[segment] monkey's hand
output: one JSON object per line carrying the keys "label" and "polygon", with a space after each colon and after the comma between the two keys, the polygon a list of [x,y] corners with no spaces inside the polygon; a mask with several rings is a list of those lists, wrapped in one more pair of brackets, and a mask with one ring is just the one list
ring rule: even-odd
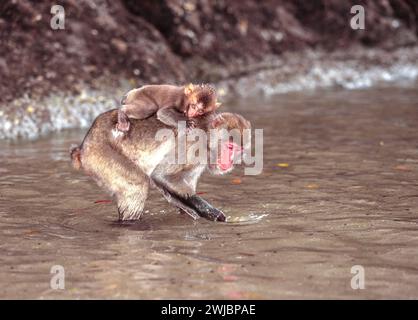
{"label": "monkey's hand", "polygon": [[194,129],[195,129],[197,125],[195,121],[192,119],[187,119],[186,121],[186,125],[187,133],[189,133]]}
{"label": "monkey's hand", "polygon": [[196,195],[191,195],[188,199],[184,200],[185,203],[189,205],[202,217],[212,221],[219,221],[224,222],[226,221],[226,217],[224,213],[220,210],[212,206],[206,201]]}

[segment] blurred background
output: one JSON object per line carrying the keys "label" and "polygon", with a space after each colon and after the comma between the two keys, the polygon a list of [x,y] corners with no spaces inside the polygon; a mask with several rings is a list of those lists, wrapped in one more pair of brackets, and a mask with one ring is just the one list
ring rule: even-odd
{"label": "blurred background", "polygon": [[[5,0],[0,3],[0,138],[34,137],[47,132],[74,127],[87,126],[99,112],[115,107],[125,91],[149,83],[164,83],[211,82],[219,86],[221,95],[254,96],[333,86],[352,88],[370,86],[377,82],[404,79],[414,79],[418,73],[417,60],[418,2],[414,0],[385,0],[363,1],[316,0],[312,1],[296,0],[237,1],[207,0],[134,1],[130,0],[103,1],[71,0],[58,2],[65,9],[64,29],[53,29],[51,25],[53,1]],[[351,29],[350,22],[355,14],[350,12],[353,5],[362,5],[365,11],[365,29]]]}

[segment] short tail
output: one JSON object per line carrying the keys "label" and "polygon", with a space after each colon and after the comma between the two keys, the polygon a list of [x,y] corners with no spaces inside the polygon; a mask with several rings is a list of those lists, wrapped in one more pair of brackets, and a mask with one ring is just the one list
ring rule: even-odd
{"label": "short tail", "polygon": [[81,150],[79,146],[72,146],[70,150],[70,153],[73,167],[77,170],[80,170],[82,166],[81,159]]}

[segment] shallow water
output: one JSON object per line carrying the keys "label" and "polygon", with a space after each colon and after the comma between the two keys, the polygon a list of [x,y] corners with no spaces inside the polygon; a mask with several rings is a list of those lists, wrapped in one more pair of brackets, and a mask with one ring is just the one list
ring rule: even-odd
{"label": "shallow water", "polygon": [[[32,142],[0,143],[0,298],[230,298],[234,299],[287,298],[418,298],[418,89],[405,87],[361,90],[293,93],[262,101],[250,100],[234,102],[229,110],[241,113],[253,122],[253,128],[264,128],[264,172],[258,176],[243,176],[243,169],[237,169],[232,175],[217,177],[205,175],[199,186],[202,196],[230,216],[231,223],[215,223],[201,219],[194,221],[168,205],[157,192],[152,193],[142,220],[132,224],[118,224],[115,205],[109,202],[110,198],[86,176],[70,168],[68,152],[70,144],[81,142],[86,130],[58,134]],[[53,290],[50,286],[52,265],[62,265],[65,270],[65,290]],[[365,290],[353,290],[350,285],[352,276],[350,270],[353,265],[362,265],[365,271]]]}

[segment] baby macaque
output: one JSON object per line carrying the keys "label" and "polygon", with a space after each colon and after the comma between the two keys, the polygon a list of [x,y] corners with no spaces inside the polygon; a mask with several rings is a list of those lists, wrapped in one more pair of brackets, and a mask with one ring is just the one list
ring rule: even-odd
{"label": "baby macaque", "polygon": [[218,102],[215,89],[208,85],[196,85],[190,84],[186,86],[162,85],[148,85],[129,91],[122,100],[122,106],[119,110],[118,117],[117,129],[124,132],[129,131],[130,125],[129,119],[145,119],[155,114],[160,121],[169,126],[173,127],[177,126],[178,121],[186,121],[187,128],[193,128],[195,125],[193,119],[214,111],[221,106]]}

